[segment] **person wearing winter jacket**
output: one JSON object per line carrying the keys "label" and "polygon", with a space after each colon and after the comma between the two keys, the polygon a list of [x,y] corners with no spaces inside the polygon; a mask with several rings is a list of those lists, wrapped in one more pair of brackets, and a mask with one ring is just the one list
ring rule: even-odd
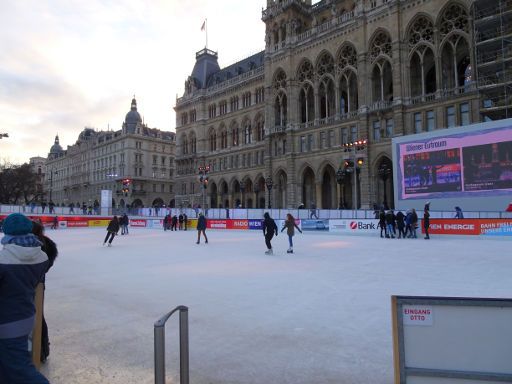
{"label": "person wearing winter jacket", "polygon": [[119,223],[117,216],[114,216],[112,220],[109,223],[107,229],[107,234],[104,241],[103,245],[104,245],[108,242],[108,246],[110,247],[115,236],[119,231],[120,228]]}
{"label": "person wearing winter jacket", "polygon": [[405,229],[404,231],[405,225],[405,216],[400,210],[396,215],[396,224],[398,231],[398,238],[405,238]]}
{"label": "person wearing winter jacket", "polygon": [[34,303],[35,290],[38,284],[43,282],[49,263],[47,255],[41,250],[42,243],[32,232],[33,224],[27,217],[19,213],[10,214],[5,220],[3,227],[5,235],[1,240],[3,247],[0,253],[0,383],[19,384],[23,383],[38,384],[49,384],[49,382],[33,365],[31,355],[29,351],[29,335],[33,329],[36,311]]}
{"label": "person wearing winter jacket", "polygon": [[416,229],[417,231],[418,223],[418,216],[415,209],[413,208],[412,207],[411,218],[411,236],[409,237],[416,238],[417,238]]}
{"label": "person wearing winter jacket", "polygon": [[205,232],[207,227],[207,223],[206,218],[203,213],[199,213],[199,215],[196,228],[198,232],[197,240],[196,244],[200,244],[200,239],[201,233],[202,233],[205,239],[205,243],[207,244],[208,243],[208,239]]}
{"label": "person wearing winter jacket", "polygon": [[268,255],[273,255],[273,251],[271,243],[271,241],[273,237],[278,235],[278,230],[277,226],[275,222],[270,216],[268,212],[264,212],[264,219],[262,224],[262,228],[265,239],[265,242],[268,250],[264,253]]}
{"label": "person wearing winter jacket", "polygon": [[282,233],[286,228],[289,241],[289,248],[286,253],[293,253],[293,241],[294,231],[295,227],[301,234],[303,232],[302,231],[297,225],[293,216],[289,213],[288,212],[287,217],[287,218],[281,231]]}
{"label": "person wearing winter jacket", "polygon": [[388,211],[385,215],[386,226],[388,234],[385,236],[388,238],[395,238],[394,233],[395,233],[394,229],[395,225],[395,216],[393,210],[388,210]]}
{"label": "person wearing winter jacket", "polygon": [[[384,210],[381,210],[379,214],[379,222],[378,227],[380,227],[380,236],[382,239],[385,235],[385,237],[389,237],[388,236],[386,228],[386,218]],[[383,236],[383,232],[384,232],[384,236]]]}
{"label": "person wearing winter jacket", "polygon": [[[54,263],[58,255],[58,250],[56,245],[54,241],[47,237],[44,233],[44,226],[40,223],[34,220],[33,225],[32,233],[42,242],[41,250],[45,252],[48,258],[49,262],[46,272],[47,273]],[[42,324],[41,345],[41,362],[45,362],[48,357],[50,352],[49,347],[50,343],[49,342],[48,328],[44,314],[44,301],[43,304]],[[43,279],[44,289],[46,288],[46,278]]]}
{"label": "person wearing winter jacket", "polygon": [[430,217],[429,208],[430,210],[430,203],[427,203],[424,208],[423,222],[423,226],[426,234],[425,239],[430,239],[429,235]]}

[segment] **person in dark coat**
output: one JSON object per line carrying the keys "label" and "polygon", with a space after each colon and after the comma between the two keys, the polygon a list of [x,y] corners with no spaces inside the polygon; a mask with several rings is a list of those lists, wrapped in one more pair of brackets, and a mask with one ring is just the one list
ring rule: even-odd
{"label": "person in dark coat", "polygon": [[395,238],[394,234],[395,220],[395,216],[393,210],[388,210],[388,211],[385,215],[385,219],[386,223],[387,233],[386,237],[389,238]]}
{"label": "person in dark coat", "polygon": [[430,202],[428,202],[425,206],[424,208],[423,225],[425,231],[426,237],[425,235],[425,239],[430,239],[428,229],[429,231],[430,221],[430,215],[429,210],[430,206]]}
{"label": "person in dark coat", "polygon": [[118,216],[114,216],[112,220],[109,223],[107,229],[107,234],[104,241],[103,245],[104,245],[108,242],[108,246],[110,247],[115,236],[118,232],[120,228],[119,221],[117,217]]}
{"label": "person in dark coat", "polygon": [[462,210],[459,206],[456,206],[455,209],[455,218],[458,219],[462,219],[464,218]]}
{"label": "person in dark coat", "polygon": [[178,217],[179,229],[180,231],[183,230],[183,225],[184,219],[183,214],[180,214]]}
{"label": "person in dark coat", "polygon": [[175,214],[172,218],[171,223],[171,231],[176,231],[177,229],[178,218]]}
{"label": "person in dark coat", "polygon": [[270,216],[268,212],[264,212],[264,219],[262,224],[262,228],[265,239],[265,242],[268,250],[264,253],[268,255],[273,255],[273,251],[271,243],[271,241],[273,237],[278,235],[278,230],[277,226],[275,222]]}
{"label": "person in dark coat", "polygon": [[183,215],[183,219],[184,229],[186,232],[187,228],[188,220],[188,216],[184,213]]}
{"label": "person in dark coat", "polygon": [[412,207],[411,214],[411,233],[410,237],[413,238],[417,238],[416,229],[417,231],[418,223],[418,216],[415,209],[413,208]]}
{"label": "person in dark coat", "polygon": [[48,380],[34,367],[29,349],[29,335],[33,329],[36,310],[34,300],[37,285],[43,282],[45,273],[48,268],[48,256],[41,249],[42,243],[32,232],[33,224],[27,217],[19,213],[15,213],[8,216],[4,221],[4,231],[5,235],[1,240],[2,248],[0,252],[0,383],[16,383],[49,384]]}
{"label": "person in dark coat", "polygon": [[126,213],[121,217],[120,222],[120,223],[122,231],[121,235],[128,235],[129,233],[128,227],[129,223],[129,219]]}
{"label": "person in dark coat", "polygon": [[200,244],[200,239],[201,233],[202,233],[205,239],[205,243],[207,244],[208,243],[208,239],[205,232],[207,227],[206,217],[205,217],[203,213],[199,213],[199,216],[197,222],[197,226],[196,228],[198,232],[197,240],[196,244]]}
{"label": "person in dark coat", "polygon": [[396,224],[398,231],[398,238],[404,238],[406,237],[405,230],[405,215],[400,211],[396,214],[395,219],[396,217]]}
{"label": "person in dark coat", "polygon": [[165,216],[163,220],[163,227],[164,231],[167,231],[170,227],[170,222],[169,224],[170,219],[170,215],[168,214],[166,215]]}
{"label": "person in dark coat", "polygon": [[[47,255],[49,263],[45,273],[47,273],[54,263],[58,255],[58,250],[56,245],[54,241],[47,237],[44,233],[44,227],[40,222],[33,221],[33,225],[32,232],[42,243],[41,250]],[[41,362],[45,363],[50,353],[50,347],[47,323],[44,314],[44,301],[43,303],[42,325],[41,346]],[[44,290],[46,286],[44,277],[43,282]]]}
{"label": "person in dark coat", "polygon": [[[379,223],[377,227],[379,228],[380,226],[380,236],[381,238],[386,237],[388,237],[386,226],[386,220],[385,211],[383,210],[381,210],[379,214]],[[384,237],[383,235],[384,233]]]}

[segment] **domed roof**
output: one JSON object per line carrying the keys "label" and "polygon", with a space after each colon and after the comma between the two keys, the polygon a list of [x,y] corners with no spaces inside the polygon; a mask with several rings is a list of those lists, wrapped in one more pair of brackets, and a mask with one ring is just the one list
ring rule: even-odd
{"label": "domed roof", "polygon": [[84,141],[89,139],[95,134],[94,129],[90,128],[85,128],[79,135],[78,141]]}
{"label": "domed roof", "polygon": [[137,125],[138,124],[142,123],[142,119],[140,115],[137,110],[137,106],[135,97],[134,99],[133,97],[131,105],[131,109],[127,114],[125,118],[124,126],[127,133],[135,133]]}
{"label": "domed roof", "polygon": [[63,150],[59,143],[59,139],[58,134],[55,138],[55,141],[50,150],[50,154],[58,154],[62,152],[63,152]]}

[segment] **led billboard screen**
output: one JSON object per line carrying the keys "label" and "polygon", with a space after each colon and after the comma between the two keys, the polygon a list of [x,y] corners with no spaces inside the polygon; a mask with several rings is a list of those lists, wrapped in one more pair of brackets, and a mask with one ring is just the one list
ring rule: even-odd
{"label": "led billboard screen", "polygon": [[409,141],[402,137],[394,146],[397,163],[396,174],[399,200],[412,199],[504,195],[512,193],[512,123],[506,126],[490,129],[473,129],[454,134],[442,135],[442,131],[437,131],[431,135],[418,135],[418,139]]}

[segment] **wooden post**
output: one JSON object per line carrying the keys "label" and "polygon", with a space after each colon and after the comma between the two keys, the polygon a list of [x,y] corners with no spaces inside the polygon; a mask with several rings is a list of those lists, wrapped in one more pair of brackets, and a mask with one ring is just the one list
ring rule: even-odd
{"label": "wooden post", "polygon": [[391,296],[391,303],[392,325],[393,352],[394,380],[394,384],[400,384],[400,356],[398,334],[398,317],[397,312],[398,308],[397,301],[397,296]]}
{"label": "wooden post", "polygon": [[35,295],[34,302],[36,310],[34,326],[32,333],[32,359],[33,363],[38,370],[41,365],[41,350],[42,328],[43,305],[44,301],[44,287],[42,283],[39,283],[35,291]]}

